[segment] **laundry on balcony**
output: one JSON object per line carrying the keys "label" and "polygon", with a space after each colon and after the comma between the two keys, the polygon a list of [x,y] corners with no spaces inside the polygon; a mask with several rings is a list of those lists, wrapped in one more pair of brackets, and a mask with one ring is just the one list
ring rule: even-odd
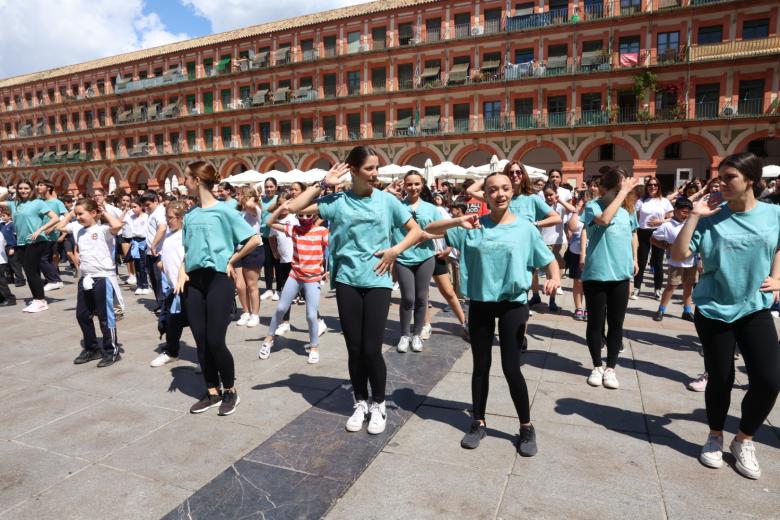
{"label": "laundry on balcony", "polygon": [[130,119],[132,114],[132,110],[126,110],[128,111],[124,111],[119,114],[117,120],[117,124],[126,124],[131,122]]}
{"label": "laundry on balcony", "polygon": [[568,60],[568,56],[549,56],[546,64],[546,68],[549,74],[551,69],[554,71],[567,68]]}
{"label": "laundry on balcony", "polygon": [[233,61],[232,57],[227,57],[219,60],[216,66],[217,73],[230,73],[232,70],[232,61]]}
{"label": "laundry on balcony", "polygon": [[268,89],[263,89],[258,91],[253,95],[251,103],[252,106],[256,106],[265,105],[269,91]]}
{"label": "laundry on balcony", "polygon": [[32,133],[32,124],[25,124],[20,127],[19,132],[19,136],[22,137],[27,137],[31,135]]}
{"label": "laundry on balcony", "polygon": [[298,101],[306,101],[314,98],[314,92],[311,86],[302,86],[294,92],[292,96],[293,100]]}
{"label": "laundry on balcony", "polygon": [[118,77],[117,76],[115,83],[114,90],[116,91],[120,91],[126,89],[130,83],[131,83],[133,78],[131,77],[126,78]]}
{"label": "laundry on balcony", "polygon": [[440,115],[433,115],[431,116],[425,116],[422,120],[420,124],[421,130],[424,133],[438,133],[440,129]]}
{"label": "laundry on balcony", "polygon": [[403,136],[414,135],[414,129],[412,125],[412,117],[410,116],[398,120],[395,125],[395,135]]}
{"label": "laundry on balcony", "polygon": [[148,155],[148,143],[141,143],[134,145],[129,154],[132,157],[140,156],[144,156]]}
{"label": "laundry on balcony", "polygon": [[290,92],[290,87],[280,87],[273,93],[273,103],[283,103],[287,102]]}
{"label": "laundry on balcony", "polygon": [[44,126],[45,126],[45,122],[44,121],[40,121],[35,125],[34,129],[35,135],[43,135],[45,131]]}
{"label": "laundry on balcony", "polygon": [[171,103],[165,106],[162,110],[158,115],[158,119],[163,119],[172,118],[178,116],[179,111],[179,107],[178,102],[174,103]]}
{"label": "laundry on balcony", "polygon": [[620,67],[636,67],[639,62],[639,53],[621,53],[619,57]]}
{"label": "laundry on balcony", "polygon": [[468,78],[470,63],[463,63],[461,64],[456,64],[450,69],[448,81],[449,84],[458,83],[465,83]]}
{"label": "laundry on balcony", "polygon": [[263,52],[259,52],[255,54],[251,61],[253,68],[262,68],[268,66],[268,62],[269,52],[264,50]]}
{"label": "laundry on balcony", "polygon": [[160,104],[153,104],[147,108],[147,119],[149,120],[158,118],[160,114]]}

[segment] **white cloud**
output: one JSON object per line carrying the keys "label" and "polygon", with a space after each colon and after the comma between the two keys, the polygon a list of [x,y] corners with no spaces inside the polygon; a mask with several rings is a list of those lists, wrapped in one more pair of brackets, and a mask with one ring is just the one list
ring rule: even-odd
{"label": "white cloud", "polygon": [[0,32],[0,78],[8,77],[155,46],[191,38],[183,33],[174,34],[168,31],[156,13],[143,13],[144,0],[0,0],[0,17],[3,21],[3,28]]}
{"label": "white cloud", "polygon": [[222,0],[218,2],[213,0],[180,0],[183,5],[193,8],[196,14],[205,18],[210,21],[213,32],[220,32],[252,25],[289,18],[306,14],[319,12],[357,4],[366,3],[371,0],[282,0],[278,5],[275,1],[265,0]]}

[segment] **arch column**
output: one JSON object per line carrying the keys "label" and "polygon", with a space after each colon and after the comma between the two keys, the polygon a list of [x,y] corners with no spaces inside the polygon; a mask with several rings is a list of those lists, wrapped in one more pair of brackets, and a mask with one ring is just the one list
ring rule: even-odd
{"label": "arch column", "polygon": [[633,166],[633,173],[635,177],[655,176],[657,171],[657,163],[655,158],[650,159],[635,159]]}
{"label": "arch column", "polygon": [[576,178],[575,189],[584,179],[584,161],[562,161],[562,166],[561,170],[562,174],[563,182],[567,182],[567,180],[573,177]]}
{"label": "arch column", "polygon": [[713,155],[711,159],[710,174],[710,178],[714,178],[719,176],[718,167],[720,163],[723,159],[723,157],[717,155]]}

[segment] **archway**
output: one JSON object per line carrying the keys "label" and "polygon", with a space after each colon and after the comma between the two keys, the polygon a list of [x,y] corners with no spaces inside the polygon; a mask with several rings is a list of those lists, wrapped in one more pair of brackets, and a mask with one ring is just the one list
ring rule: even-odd
{"label": "archway", "polygon": [[760,157],[765,165],[780,165],[780,138],[776,137],[765,137],[763,138],[755,139],[747,143],[744,149],[738,150],[738,152],[750,152],[755,154]]}
{"label": "archway", "polygon": [[87,170],[81,170],[74,178],[74,183],[76,187],[80,193],[86,193],[90,192],[92,187],[93,181],[93,175]]}
{"label": "archway", "polygon": [[140,190],[146,189],[148,187],[149,179],[149,174],[145,167],[137,166],[130,170],[127,175],[127,180],[130,185],[133,192]]}
{"label": "archway", "polygon": [[654,157],[657,161],[657,171],[656,175],[661,184],[662,190],[666,193],[677,188],[679,184],[690,178],[706,179],[711,176],[710,168],[714,155],[701,144],[696,141],[679,139],[680,140],[669,140],[661,144],[655,152]]}
{"label": "archway", "polygon": [[283,156],[269,156],[260,163],[258,170],[261,173],[265,173],[272,170],[276,170],[282,172],[286,172],[292,170],[294,167],[292,162],[287,158]]}
{"label": "archway", "polygon": [[420,152],[415,154],[408,158],[402,166],[413,166],[419,168],[424,168],[426,161],[430,159],[435,166],[436,160],[428,154],[424,152]]}
{"label": "archway", "polygon": [[586,175],[594,175],[601,168],[605,166],[612,167],[620,167],[631,174],[634,162],[634,157],[629,149],[618,143],[602,143],[592,148],[587,155],[583,157],[583,164]]}
{"label": "archway", "polygon": [[57,172],[52,175],[51,180],[55,187],[56,192],[60,195],[66,193],[69,182],[68,175],[64,172]]}
{"label": "archway", "polygon": [[221,171],[220,178],[224,179],[224,178],[244,172],[250,170],[251,168],[250,164],[246,161],[240,158],[235,158],[226,162],[223,166]]}
{"label": "archway", "polygon": [[516,159],[525,164],[548,171],[552,169],[562,169],[562,160],[558,151],[552,147],[543,145],[527,150]]}
{"label": "archway", "polygon": [[157,180],[158,186],[164,187],[164,191],[167,193],[172,191],[177,186],[183,182],[183,178],[177,167],[171,164],[162,164],[157,170],[154,177]]}

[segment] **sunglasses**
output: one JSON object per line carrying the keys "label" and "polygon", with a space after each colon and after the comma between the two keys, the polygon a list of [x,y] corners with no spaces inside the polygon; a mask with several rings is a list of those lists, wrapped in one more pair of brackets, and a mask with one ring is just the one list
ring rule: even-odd
{"label": "sunglasses", "polygon": [[648,187],[657,187],[660,185],[656,183],[649,183],[645,185]]}

